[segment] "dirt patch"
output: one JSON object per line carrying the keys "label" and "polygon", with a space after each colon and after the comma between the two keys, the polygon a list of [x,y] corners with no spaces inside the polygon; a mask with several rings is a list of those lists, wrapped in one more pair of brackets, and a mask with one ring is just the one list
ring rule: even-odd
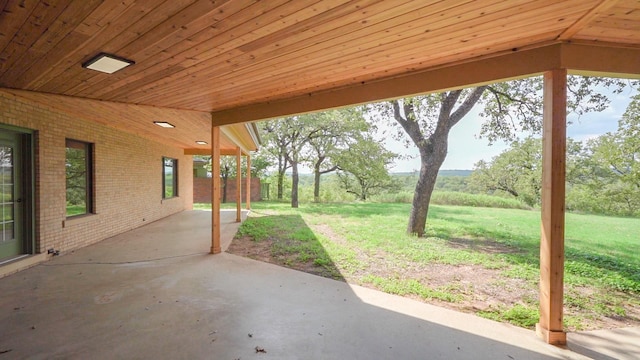
{"label": "dirt patch", "polygon": [[452,238],[448,240],[449,247],[450,246],[457,249],[463,249],[482,252],[490,254],[510,254],[522,252],[517,249],[509,246],[502,243],[490,240],[484,239],[480,240],[476,239],[456,238]]}
{"label": "dirt patch", "polygon": [[229,246],[226,252],[245,257],[265,262],[272,263],[271,247],[273,243],[273,240],[254,241],[248,236],[244,236],[239,238],[234,238],[232,242]]}

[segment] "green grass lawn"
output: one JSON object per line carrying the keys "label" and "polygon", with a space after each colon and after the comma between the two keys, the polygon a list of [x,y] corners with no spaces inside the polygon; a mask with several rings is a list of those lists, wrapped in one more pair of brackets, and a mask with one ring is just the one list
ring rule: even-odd
{"label": "green grass lawn", "polygon": [[66,208],[66,215],[67,217],[76,215],[85,214],[86,212],[86,206],[84,205],[67,205]]}
{"label": "green grass lawn", "polygon": [[[302,204],[299,209],[291,209],[287,203],[252,202],[253,213],[241,227],[238,236],[247,236],[258,242],[267,239],[274,241],[271,250],[273,255],[283,257],[284,266],[310,262],[327,270],[323,275],[379,289],[387,292],[448,305],[486,317],[531,328],[538,320],[537,284],[539,275],[540,212],[527,210],[437,205],[430,206],[427,234],[423,239],[405,234],[410,204],[376,203],[332,204]],[[611,325],[612,321],[640,325],[640,219],[566,214],[565,323],[568,330],[597,328]]]}

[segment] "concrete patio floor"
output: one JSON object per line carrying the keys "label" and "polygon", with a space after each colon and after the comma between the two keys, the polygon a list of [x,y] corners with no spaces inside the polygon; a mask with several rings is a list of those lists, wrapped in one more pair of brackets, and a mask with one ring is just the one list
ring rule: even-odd
{"label": "concrete patio floor", "polygon": [[[0,359],[150,359],[493,359],[640,359],[640,332],[638,328],[569,334],[569,348],[560,348],[545,344],[531,331],[364,288],[228,254],[209,255],[210,213],[205,211],[186,211],[63,256],[0,280]],[[223,236],[227,245],[237,228],[234,211],[223,211]]]}

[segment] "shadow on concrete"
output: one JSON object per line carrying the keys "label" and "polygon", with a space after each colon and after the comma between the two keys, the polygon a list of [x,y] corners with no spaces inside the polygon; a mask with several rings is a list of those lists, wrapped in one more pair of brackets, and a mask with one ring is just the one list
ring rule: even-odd
{"label": "shadow on concrete", "polygon": [[640,328],[628,327],[630,328],[623,328],[607,330],[584,331],[568,334],[568,348],[577,353],[596,359],[610,360],[617,359],[640,359]]}
{"label": "shadow on concrete", "polygon": [[209,255],[210,237],[210,212],[189,211],[181,213],[77,251],[0,280],[0,358],[43,358],[100,359],[104,358],[263,359],[530,359],[585,358],[576,353],[544,344],[531,331],[364,288],[228,254]]}

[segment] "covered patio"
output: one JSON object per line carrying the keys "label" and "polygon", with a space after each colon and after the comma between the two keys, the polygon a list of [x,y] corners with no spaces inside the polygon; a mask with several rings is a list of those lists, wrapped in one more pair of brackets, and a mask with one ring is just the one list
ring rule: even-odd
{"label": "covered patio", "polygon": [[[246,144],[255,143],[247,123],[350,105],[534,76],[544,75],[544,136],[540,265],[540,320],[536,332],[546,343],[566,344],[563,322],[564,223],[567,77],[572,74],[640,79],[640,2],[633,0],[583,0],[379,1],[375,0],[271,1],[60,0],[0,0],[0,136],[6,149],[21,150],[13,188],[4,205],[11,215],[4,260],[28,257],[22,268],[49,259],[48,252],[64,254],[192,208],[192,154],[210,154],[214,158],[212,194],[219,192],[219,160],[226,137],[233,143],[230,151],[239,158],[251,151],[230,128],[247,133]],[[68,143],[82,146],[89,159],[86,171],[96,176],[87,183],[87,212],[80,217],[66,216],[65,151]],[[214,196],[208,252],[216,254],[222,251],[219,203]],[[160,170],[166,159],[181,176],[167,197]],[[56,298],[40,294],[49,301],[40,307],[55,313]],[[204,266],[211,271],[231,257],[224,255]],[[3,285],[25,275],[21,274],[0,281]],[[235,219],[240,220],[240,202]],[[215,278],[222,284],[230,278]],[[93,314],[72,314],[80,318]]]}
{"label": "covered patio", "polygon": [[[531,331],[364,288],[224,253],[210,261],[210,212],[194,210],[180,213],[54,259],[0,281],[0,334],[0,358],[85,358],[248,359],[256,357],[268,359],[604,359],[630,359],[640,357],[639,329],[570,334],[570,348],[560,348],[540,342]],[[238,226],[234,210],[222,210],[222,246],[230,241]],[[257,353],[255,348],[264,349],[267,353]]]}

